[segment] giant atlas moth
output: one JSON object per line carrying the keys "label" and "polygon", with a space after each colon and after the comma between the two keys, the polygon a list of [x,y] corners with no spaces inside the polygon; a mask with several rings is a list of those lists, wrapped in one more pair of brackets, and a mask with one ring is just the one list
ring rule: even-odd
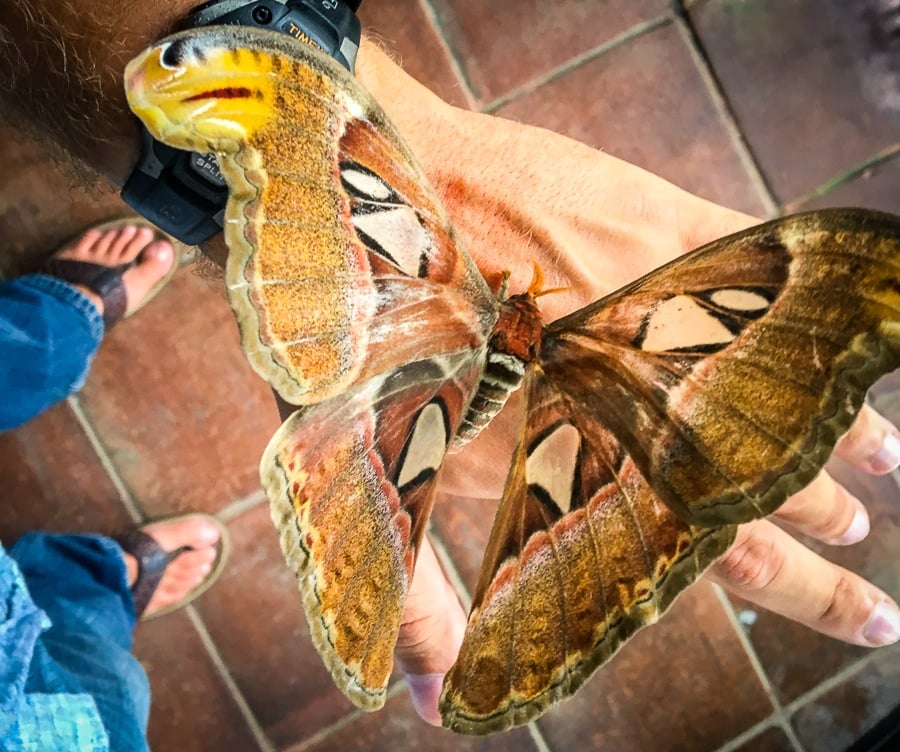
{"label": "giant atlas moth", "polygon": [[212,27],[171,36],[142,53],[125,71],[129,104],[155,137],[177,148],[217,153],[231,193],[226,212],[227,288],[248,360],[286,402],[298,407],[272,438],[260,466],[286,560],[296,574],[314,642],[340,689],[362,709],[383,705],[404,602],[446,451],[478,433],[520,384],[525,392],[525,420],[487,548],[459,658],[446,677],[440,704],[445,726],[477,735],[525,723],[573,692],[640,627],[651,622],[731,544],[736,523],[767,515],[817,474],[878,376],[900,364],[900,218],[857,209],[797,214],[718,240],[545,327],[540,322],[535,289],[511,296],[491,290],[466,252],[421,168],[381,109],[351,75],[314,49],[281,35],[253,29]]}

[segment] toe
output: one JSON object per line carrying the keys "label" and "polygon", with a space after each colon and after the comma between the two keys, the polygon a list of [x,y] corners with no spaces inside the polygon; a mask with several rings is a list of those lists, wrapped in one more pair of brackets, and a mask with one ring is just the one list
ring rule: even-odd
{"label": "toe", "polygon": [[129,310],[139,305],[153,288],[170,270],[174,261],[174,249],[168,241],[154,241],[144,247],[137,264],[123,273],[123,282],[125,286]]}
{"label": "toe", "polygon": [[182,553],[169,564],[166,571],[170,570],[174,573],[181,574],[212,564],[215,560],[217,553],[215,546],[209,546],[207,547]]}
{"label": "toe", "polygon": [[217,549],[220,533],[219,527],[201,514],[172,520],[166,520],[144,526],[141,530],[155,539],[164,550],[171,551],[187,546],[193,549],[179,554],[166,568],[162,579],[144,613],[148,615],[179,601],[200,585],[212,570],[218,553]]}
{"label": "toe", "polygon": [[103,235],[100,231],[92,229],[87,231],[80,236],[72,246],[62,249],[57,255],[62,258],[70,257],[73,258],[78,258],[86,256],[101,237]]}
{"label": "toe", "polygon": [[154,242],[155,234],[151,228],[147,227],[139,227],[126,241],[120,245],[118,263],[122,264],[131,262],[138,258],[140,254]]}
{"label": "toe", "polygon": [[200,550],[214,546],[220,537],[219,528],[203,515],[193,515],[172,520],[165,520],[146,525],[141,529],[147,534],[153,537],[165,551],[172,551],[183,546],[189,546],[197,550],[181,555],[185,557],[193,556]]}
{"label": "toe", "polygon": [[153,240],[153,233],[149,228],[130,225],[118,230],[109,250],[109,263],[117,265],[128,262],[136,258],[136,253],[132,255],[129,251],[136,242],[143,248]]}
{"label": "toe", "polygon": [[117,230],[110,230],[100,234],[100,235],[89,247],[84,249],[82,259],[96,263],[110,263],[106,257],[110,255],[110,250],[113,244],[118,238],[121,231]]}

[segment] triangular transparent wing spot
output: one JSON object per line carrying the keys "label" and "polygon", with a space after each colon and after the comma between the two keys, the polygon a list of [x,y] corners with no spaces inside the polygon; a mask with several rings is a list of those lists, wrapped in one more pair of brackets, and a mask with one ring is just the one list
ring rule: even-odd
{"label": "triangular transparent wing spot", "polygon": [[576,486],[579,469],[578,459],[581,446],[581,436],[577,428],[568,422],[557,425],[540,437],[528,451],[525,462],[525,478],[530,490],[543,502],[560,514],[571,512],[573,491]]}
{"label": "triangular transparent wing spot", "polygon": [[415,212],[410,207],[403,206],[394,208],[387,207],[364,213],[354,213],[353,223],[361,239],[372,250],[395,264],[407,274],[414,277],[421,276],[427,256],[429,238],[427,233],[420,223]]}
{"label": "triangular transparent wing spot", "polygon": [[711,311],[694,297],[689,295],[677,295],[661,301],[647,317],[638,345],[645,352],[664,352],[718,349],[730,343],[736,335]]}
{"label": "triangular transparent wing spot", "polygon": [[419,413],[414,422],[414,427],[400,457],[396,484],[401,493],[433,477],[441,466],[450,436],[450,430],[446,409],[440,401],[434,401],[426,405]]}
{"label": "triangular transparent wing spot", "polygon": [[389,184],[372,170],[352,161],[345,161],[340,164],[341,182],[351,199],[351,216],[354,227],[361,241],[373,251],[397,266],[409,276],[420,277],[426,273],[428,252],[431,246],[431,239],[416,210],[405,202]]}

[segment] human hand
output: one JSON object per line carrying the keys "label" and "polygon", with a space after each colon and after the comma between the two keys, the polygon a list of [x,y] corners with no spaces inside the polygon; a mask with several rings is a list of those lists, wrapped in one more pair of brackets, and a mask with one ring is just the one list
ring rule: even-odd
{"label": "human hand", "polygon": [[[564,287],[566,291],[540,299],[546,321],[551,321],[595,299],[688,250],[756,223],[755,219],[699,199],[638,168],[547,131],[451,108],[424,92],[411,96],[405,83],[403,99],[379,93],[380,79],[367,81],[415,151],[438,190],[467,248],[489,281],[509,269],[511,292],[526,289],[535,263],[543,270],[546,288]],[[877,646],[897,640],[900,616],[892,599],[872,584],[818,556],[769,519],[740,525],[735,543],[708,575],[733,593],[833,637],[858,645]],[[462,609],[426,541],[419,556],[395,657],[408,678],[414,705],[426,721],[440,723],[436,708],[442,677],[454,662],[466,623]],[[862,504],[823,471],[808,487],[787,501],[773,516],[777,521],[826,543],[845,545],[859,541],[868,533],[868,517]],[[500,497],[507,466],[496,458],[511,456],[519,400],[513,400],[488,429],[457,456],[448,458],[442,471],[441,490],[452,494],[495,499]],[[836,447],[834,453],[864,473],[887,473],[900,463],[898,431],[870,408],[864,408],[853,427]]]}

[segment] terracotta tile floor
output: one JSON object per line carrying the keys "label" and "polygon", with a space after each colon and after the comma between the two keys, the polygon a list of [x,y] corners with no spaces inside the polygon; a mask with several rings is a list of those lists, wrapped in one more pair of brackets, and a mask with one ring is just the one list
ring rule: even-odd
{"label": "terracotta tile floor", "polygon": [[[108,336],[83,393],[0,439],[0,535],[7,544],[29,528],[112,531],[132,520],[190,508],[215,512],[230,526],[235,546],[233,561],[217,587],[186,611],[138,628],[137,652],[150,674],[154,697],[149,739],[156,750],[600,750],[843,750],[900,702],[900,649],[869,652],[839,644],[700,584],[683,597],[658,626],[643,632],[572,701],[564,703],[529,728],[481,740],[462,739],[419,723],[401,684],[395,686],[386,708],[377,716],[358,713],[338,694],[312,648],[293,579],[283,565],[256,475],[261,449],[279,421],[268,391],[246,367],[219,281],[185,267],[156,302]],[[705,197],[762,216],[789,209],[855,204],[900,212],[900,23],[893,0],[698,0],[681,4],[654,0],[522,0],[513,7],[505,0],[366,0],[363,23],[397,51],[407,70],[452,102],[558,130],[649,169]],[[0,217],[7,275],[29,268],[35,257],[93,220],[126,212],[108,187],[84,191],[51,165],[38,147],[5,128],[0,136],[0,158],[7,169],[0,188]],[[822,552],[900,596],[900,493],[895,476],[871,481],[834,467],[873,511],[873,532],[868,542],[849,550]],[[444,497],[435,513],[432,534],[467,587],[472,587],[494,505]],[[888,414],[900,421],[900,376],[881,382],[874,400]]]}

